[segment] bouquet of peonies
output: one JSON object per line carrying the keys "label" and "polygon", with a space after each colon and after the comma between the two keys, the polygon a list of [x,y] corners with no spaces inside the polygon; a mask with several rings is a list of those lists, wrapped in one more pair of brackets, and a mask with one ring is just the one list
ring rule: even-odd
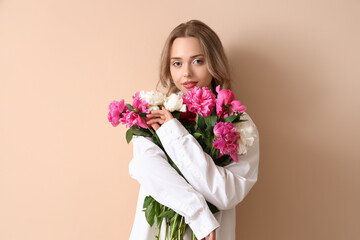
{"label": "bouquet of peonies", "polygon": [[[155,131],[145,123],[149,120],[146,116],[150,111],[159,109],[163,107],[172,113],[182,124],[197,140],[205,152],[211,156],[217,166],[225,166],[234,161],[238,163],[238,155],[246,154],[248,148],[254,143],[255,134],[253,125],[244,119],[246,107],[241,105],[241,101],[234,99],[234,93],[230,90],[220,90],[220,86],[216,87],[217,96],[210,90],[206,87],[201,88],[197,87],[189,90],[183,96],[179,94],[172,94],[167,97],[162,93],[153,91],[147,92],[137,92],[133,98],[133,105],[125,104],[125,100],[111,102],[109,108],[108,119],[114,127],[119,125],[120,123],[124,124],[129,128],[126,133],[126,140],[129,143],[134,135],[151,137],[154,141],[165,153],[168,158],[169,164],[176,169],[178,173],[182,176],[180,171],[166,153]],[[170,229],[170,240],[177,239],[182,240],[187,227],[183,217],[171,209],[159,203],[149,195],[144,200],[143,206],[147,222],[152,226],[155,224],[158,228],[158,235],[154,238],[159,239],[162,222],[165,218],[166,227],[165,237]],[[215,206],[208,202],[208,206],[213,213],[218,212],[218,210]],[[192,240],[197,238],[192,233]]]}

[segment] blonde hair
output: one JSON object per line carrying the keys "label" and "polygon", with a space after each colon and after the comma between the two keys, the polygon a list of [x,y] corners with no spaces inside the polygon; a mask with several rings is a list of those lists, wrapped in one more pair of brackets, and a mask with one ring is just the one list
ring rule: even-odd
{"label": "blonde hair", "polygon": [[220,85],[221,88],[230,89],[230,77],[228,63],[221,41],[217,35],[209,26],[198,20],[191,20],[177,26],[170,34],[167,39],[163,48],[160,61],[160,78],[157,87],[160,83],[164,87],[168,89],[167,94],[175,93],[179,90],[174,83],[170,71],[170,53],[172,45],[175,39],[181,37],[194,37],[198,39],[204,53],[209,73],[213,76],[212,81],[212,90],[215,91],[215,86]]}

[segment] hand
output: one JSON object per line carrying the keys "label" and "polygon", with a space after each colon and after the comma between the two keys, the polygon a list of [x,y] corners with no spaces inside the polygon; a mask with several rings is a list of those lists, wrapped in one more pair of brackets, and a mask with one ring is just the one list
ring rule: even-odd
{"label": "hand", "polygon": [[147,120],[147,124],[150,124],[155,131],[159,128],[161,127],[159,126],[165,123],[174,118],[173,117],[172,114],[166,109],[163,106],[161,110],[155,110],[150,112],[152,113],[145,115],[150,118],[151,118],[148,122]]}
{"label": "hand", "polygon": [[[216,229],[212,231],[208,236],[208,240],[216,240]],[[206,240],[204,237],[202,240]]]}

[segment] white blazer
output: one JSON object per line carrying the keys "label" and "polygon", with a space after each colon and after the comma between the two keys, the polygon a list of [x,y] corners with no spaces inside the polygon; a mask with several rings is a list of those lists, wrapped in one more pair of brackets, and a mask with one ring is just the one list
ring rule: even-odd
{"label": "white blazer", "polygon": [[[197,141],[182,125],[177,119],[172,119],[164,124],[156,131],[167,153],[180,170],[188,182],[182,177],[169,165],[165,153],[148,137],[134,136],[132,140],[133,144],[133,158],[129,165],[129,175],[140,183],[140,188],[135,218],[129,240],[154,240],[158,230],[154,227],[150,227],[145,218],[145,214],[142,210],[144,198],[149,195],[160,203],[169,207],[184,217],[186,222],[194,232],[198,240],[202,239],[216,228],[216,240],[235,240],[236,213],[235,208],[238,203],[242,201],[257,180],[259,157],[259,135],[256,127],[249,115],[245,113],[245,118],[252,123],[257,136],[253,144],[245,155],[239,155],[239,162],[234,162],[224,167],[216,166],[208,154],[204,152]],[[207,206],[206,200],[216,206],[220,211],[213,215]],[[188,228],[183,239],[191,240],[191,232]],[[164,239],[165,229],[165,223],[163,222],[160,239]]]}

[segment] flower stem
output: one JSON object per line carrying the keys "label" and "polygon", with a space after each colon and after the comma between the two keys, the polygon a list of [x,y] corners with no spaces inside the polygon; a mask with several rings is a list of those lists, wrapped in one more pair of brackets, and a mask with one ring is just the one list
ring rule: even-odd
{"label": "flower stem", "polygon": [[166,221],[166,223],[165,227],[166,225],[165,232],[165,240],[167,239],[167,232],[169,227],[169,223],[167,218]]}
{"label": "flower stem", "polygon": [[140,117],[143,122],[147,127],[152,134],[154,135],[155,133],[148,125],[143,118],[144,117]]}
{"label": "flower stem", "polygon": [[192,239],[190,240],[197,240],[197,238],[195,236],[194,232],[192,232]]}
{"label": "flower stem", "polygon": [[181,237],[182,240],[184,236],[188,225],[184,222],[183,225],[183,229]]}
{"label": "flower stem", "polygon": [[[161,231],[163,216],[160,220],[159,225],[158,233],[156,237],[155,238],[159,240]],[[166,211],[165,210],[165,206],[163,206],[163,211],[162,212]]]}
{"label": "flower stem", "polygon": [[165,227],[166,225],[165,234],[165,240],[167,239],[167,236],[169,224],[166,218],[166,223]]}
{"label": "flower stem", "polygon": [[214,153],[215,155],[215,150],[214,146],[211,146],[210,154],[213,159],[215,159]]}
{"label": "flower stem", "polygon": [[162,224],[160,223],[157,235],[155,238],[159,240],[160,237],[161,227]]}
{"label": "flower stem", "polygon": [[181,220],[182,221],[180,221],[178,229],[179,229],[178,232],[178,240],[181,240],[181,228],[183,220],[184,217],[182,215]]}
{"label": "flower stem", "polygon": [[173,218],[175,218],[172,225],[170,233],[170,239],[173,239],[173,236],[175,232],[176,226],[175,227],[176,219],[177,218],[179,214],[177,213],[176,213]]}

